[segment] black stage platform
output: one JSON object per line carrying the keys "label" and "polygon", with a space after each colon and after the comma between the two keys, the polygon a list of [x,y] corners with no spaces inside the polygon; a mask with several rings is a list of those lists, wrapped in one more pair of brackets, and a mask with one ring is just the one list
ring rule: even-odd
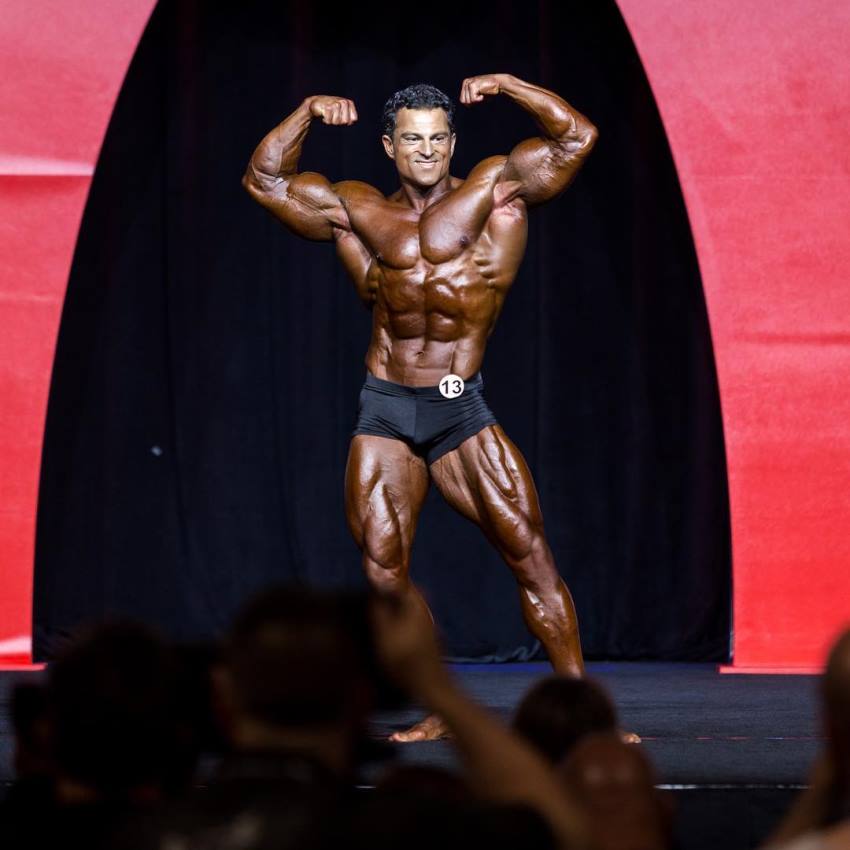
{"label": "black stage platform", "polygon": [[[652,663],[590,663],[588,672],[608,687],[618,707],[624,728],[638,732],[657,768],[660,784],[675,794],[680,847],[689,850],[721,847],[731,849],[757,847],[802,783],[821,744],[818,722],[816,676],[719,675],[713,665]],[[504,665],[457,665],[453,669],[471,695],[508,720],[522,695],[536,679],[549,673],[547,664],[508,664]],[[1,673],[0,678],[0,782],[11,780],[11,746],[8,710],[9,695],[13,680],[39,674]],[[451,746],[447,741],[400,746],[400,758],[405,761],[452,766],[455,762]],[[412,710],[377,717],[374,729],[381,736],[410,724],[422,714]]]}

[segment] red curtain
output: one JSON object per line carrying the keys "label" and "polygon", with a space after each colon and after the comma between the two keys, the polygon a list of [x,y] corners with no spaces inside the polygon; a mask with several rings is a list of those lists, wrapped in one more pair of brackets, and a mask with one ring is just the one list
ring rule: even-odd
{"label": "red curtain", "polygon": [[618,0],[653,87],[674,155],[696,242],[715,348],[727,451],[732,527],[734,591],[734,669],[804,668],[820,665],[831,639],[850,619],[850,235],[850,113],[843,104],[850,84],[850,17],[842,0],[704,0],[698,4],[665,0]]}
{"label": "red curtain", "polygon": [[37,491],[45,413],[56,337],[75,242],[97,155],[123,77],[155,0],[3,0],[0,30],[0,185],[0,459],[0,663],[27,663],[30,653],[32,577]]}

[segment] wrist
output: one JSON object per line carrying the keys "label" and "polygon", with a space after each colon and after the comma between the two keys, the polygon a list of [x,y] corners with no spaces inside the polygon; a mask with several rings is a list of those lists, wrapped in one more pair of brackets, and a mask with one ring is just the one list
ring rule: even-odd
{"label": "wrist", "polygon": [[516,91],[520,82],[521,82],[518,78],[510,74],[504,73],[495,75],[499,85],[499,89],[500,93],[510,94]]}

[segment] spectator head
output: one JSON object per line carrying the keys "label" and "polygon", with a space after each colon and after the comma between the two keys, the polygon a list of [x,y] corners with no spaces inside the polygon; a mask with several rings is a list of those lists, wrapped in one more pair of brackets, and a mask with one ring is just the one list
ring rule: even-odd
{"label": "spectator head", "polygon": [[50,754],[48,705],[46,691],[42,683],[24,682],[16,684],[12,693],[11,716],[15,740],[14,764],[16,777],[20,779],[35,777],[52,776],[52,762]]}
{"label": "spectator head", "polygon": [[52,746],[57,771],[60,799],[65,788],[69,799],[143,798],[160,796],[171,784],[174,775],[185,775],[185,765],[174,763],[185,751],[178,745],[180,717],[174,703],[175,667],[171,650],[145,626],[127,623],[116,623],[95,628],[72,642],[49,668],[47,692],[51,722]]}
{"label": "spectator head", "polygon": [[597,850],[659,850],[671,845],[671,820],[667,803],[655,787],[655,772],[641,747],[623,742],[618,734],[606,732],[587,735],[575,747],[558,769],[566,788],[586,814],[591,834],[591,842]]}
{"label": "spectator head", "polygon": [[550,676],[537,683],[526,695],[517,710],[513,723],[514,729],[531,744],[551,763],[555,764],[561,761],[582,737],[593,732],[615,731],[618,725],[616,711],[609,697],[599,685],[588,679],[565,676]]}
{"label": "spectator head", "polygon": [[843,633],[834,644],[829,655],[825,672],[822,681],[823,708],[826,731],[834,751],[845,774],[850,773],[850,630]]}
{"label": "spectator head", "polygon": [[250,601],[236,618],[224,650],[223,664],[216,676],[217,697],[228,735],[236,748],[312,748],[318,756],[328,755],[328,746],[336,747],[331,766],[342,769],[361,733],[372,699],[366,644],[368,632],[365,599],[295,587],[278,587],[267,590]]}

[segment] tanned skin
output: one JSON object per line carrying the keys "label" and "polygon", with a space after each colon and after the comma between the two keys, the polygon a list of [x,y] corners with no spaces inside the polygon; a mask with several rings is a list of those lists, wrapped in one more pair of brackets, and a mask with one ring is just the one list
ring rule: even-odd
{"label": "tanned skin", "polygon": [[[332,183],[318,173],[298,173],[299,158],[312,120],[345,127],[358,119],[353,101],[335,96],[310,96],[259,144],[242,179],[247,192],[295,234],[311,240],[334,241],[338,255],[373,316],[372,336],[366,357],[367,370],[377,378],[411,386],[436,386],[447,373],[469,378],[481,368],[487,343],[525,252],[528,209],[551,200],[566,189],[595,143],[597,128],[555,93],[503,73],[466,78],[459,101],[470,106],[496,94],[508,97],[533,117],[540,134],[517,145],[509,155],[493,156],[478,163],[465,180],[449,175],[449,165],[455,144],[444,109],[399,109],[393,136],[382,136],[383,148],[396,165],[402,188],[388,197],[359,180]],[[352,437],[344,485],[348,525],[362,553],[365,572],[375,589],[411,596],[423,618],[431,614],[409,575],[409,560],[418,517],[431,480],[452,507],[479,526],[512,570],[518,582],[523,615],[531,632],[544,645],[556,673],[583,675],[583,663],[574,603],[556,568],[545,534],[536,490],[525,459],[498,425],[487,427],[429,466],[403,442],[370,434]],[[392,737],[401,741],[434,739],[446,734],[443,721],[433,714],[409,730]]]}

